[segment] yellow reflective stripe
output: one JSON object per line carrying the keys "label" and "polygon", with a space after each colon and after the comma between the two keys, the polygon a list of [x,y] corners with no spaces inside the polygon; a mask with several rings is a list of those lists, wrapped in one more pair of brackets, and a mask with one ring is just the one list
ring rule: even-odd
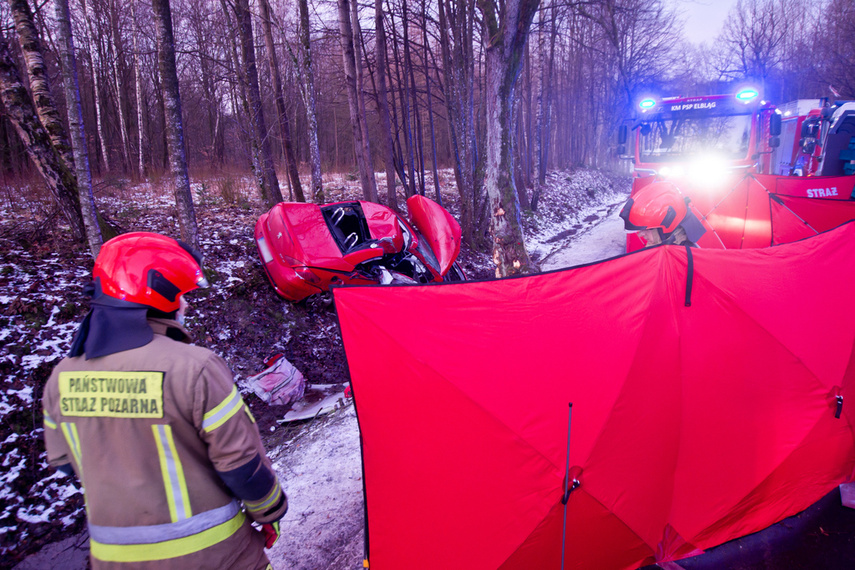
{"label": "yellow reflective stripe", "polygon": [[79,437],[75,423],[71,423],[61,422],[61,428],[78,467],[78,474],[82,482],[83,479],[82,462],[82,456]]}
{"label": "yellow reflective stripe", "polygon": [[241,527],[245,520],[245,516],[242,511],[231,519],[221,524],[194,535],[182,538],[155,543],[141,544],[106,544],[90,539],[90,550],[93,557],[99,560],[109,562],[140,562],[169,559],[187,555],[210,547],[229,538]]}
{"label": "yellow reflective stripe", "polygon": [[156,424],[151,426],[157,446],[161,469],[170,513],[171,521],[175,522],[191,517],[192,515],[186,481],[180,459],[177,452],[172,434],[171,426]]}
{"label": "yellow reflective stripe", "polygon": [[256,422],[256,420],[250,410],[249,410],[248,406],[244,405],[244,410],[251,421],[254,425]]}
{"label": "yellow reflective stripe", "polygon": [[229,394],[221,403],[211,410],[204,414],[202,427],[204,431],[212,431],[222,425],[243,407],[243,401],[236,387],[234,386]]}
{"label": "yellow reflective stripe", "polygon": [[45,426],[51,429],[57,429],[57,425],[55,421],[51,418],[46,410],[43,410],[43,422]]}
{"label": "yellow reflective stripe", "polygon": [[278,502],[282,494],[282,490],[277,480],[274,488],[272,490],[268,495],[259,501],[243,501],[248,510],[252,511],[253,513],[262,512],[274,505]]}

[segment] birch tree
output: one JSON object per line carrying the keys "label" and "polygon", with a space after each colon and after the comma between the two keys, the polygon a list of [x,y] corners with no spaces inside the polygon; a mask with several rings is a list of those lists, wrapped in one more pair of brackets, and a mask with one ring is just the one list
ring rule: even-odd
{"label": "birch tree", "polygon": [[78,77],[77,64],[68,0],[55,0],[56,15],[60,42],[62,75],[70,130],[70,140],[73,152],[78,194],[82,217],[90,252],[94,258],[98,255],[102,241],[102,237],[92,189],[92,184]]}
{"label": "birch tree", "polygon": [[146,180],[145,157],[145,138],[143,100],[142,66],[139,43],[139,21],[137,15],[137,1],[133,0],[132,4],[133,26],[134,77],[135,83],[138,136],[138,146],[137,167],[140,180]]}
{"label": "birch tree", "polygon": [[110,0],[108,5],[110,33],[110,38],[107,43],[110,63],[110,70],[113,79],[112,83],[115,95],[121,142],[123,164],[126,172],[133,170],[131,157],[130,128],[127,110],[127,91],[123,83],[125,72],[124,52],[123,43],[119,28],[119,21],[120,15],[115,0]]}
{"label": "birch tree", "polygon": [[29,93],[23,83],[4,36],[0,32],[0,95],[7,115],[13,124],[26,149],[28,155],[39,170],[56,202],[60,213],[69,225],[75,240],[82,240],[85,233],[77,191],[77,185],[72,172],[65,163],[51,141],[51,137],[41,122]]}
{"label": "birch tree", "polygon": [[158,51],[158,65],[162,82],[165,116],[165,126],[169,159],[177,208],[181,239],[195,247],[199,247],[198,231],[190,186],[186,157],[181,103],[176,65],[171,9],[169,0],[152,0]]}
{"label": "birch tree", "polygon": [[51,142],[69,169],[73,171],[74,159],[71,145],[51,91],[48,70],[43,57],[41,43],[28,0],[9,0],[9,5],[15,22],[15,26],[24,58],[35,105],[40,121],[44,126],[50,136]]}
{"label": "birch tree", "polygon": [[511,0],[500,3],[490,0],[477,0],[484,19],[483,36],[486,53],[486,86],[485,98],[487,118],[486,165],[485,188],[487,192],[493,255],[497,278],[533,270],[526,251],[520,217],[520,206],[514,180],[514,119],[515,85],[521,70],[524,50],[532,20],[539,4],[539,0]]}
{"label": "birch tree", "polygon": [[95,29],[100,26],[93,26],[92,20],[96,17],[95,11],[88,8],[85,0],[81,0],[81,7],[85,24],[87,45],[86,51],[93,80],[94,101],[96,120],[96,126],[100,151],[100,157],[106,171],[110,172],[112,168],[107,132],[107,122],[104,116],[105,96],[102,78],[102,71],[104,58],[100,36],[95,34]]}

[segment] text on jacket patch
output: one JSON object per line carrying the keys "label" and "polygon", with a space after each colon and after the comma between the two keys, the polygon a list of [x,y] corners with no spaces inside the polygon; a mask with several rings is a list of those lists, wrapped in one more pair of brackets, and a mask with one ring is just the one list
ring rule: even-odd
{"label": "text on jacket patch", "polygon": [[82,372],[61,372],[59,376],[60,410],[63,415],[83,417],[152,418],[163,418],[163,372],[80,371]]}

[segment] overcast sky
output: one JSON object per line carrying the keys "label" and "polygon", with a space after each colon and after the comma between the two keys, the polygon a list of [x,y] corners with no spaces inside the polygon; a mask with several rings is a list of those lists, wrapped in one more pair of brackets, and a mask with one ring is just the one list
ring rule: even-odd
{"label": "overcast sky", "polygon": [[736,0],[667,0],[671,5],[676,7],[682,18],[686,19],[684,33],[687,39],[697,44],[704,42],[711,43],[719,33],[730,8],[736,4]]}

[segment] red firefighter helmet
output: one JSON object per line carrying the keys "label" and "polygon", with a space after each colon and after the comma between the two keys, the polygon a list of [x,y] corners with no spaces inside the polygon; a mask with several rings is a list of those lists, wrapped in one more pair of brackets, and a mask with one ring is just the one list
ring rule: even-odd
{"label": "red firefighter helmet", "polygon": [[99,284],[103,294],[122,301],[144,305],[165,313],[169,313],[179,310],[180,296],[200,286],[207,286],[201,266],[201,255],[185,243],[159,234],[144,232],[134,232],[115,237],[102,246],[94,264],[93,279]]}
{"label": "red firefighter helmet", "polygon": [[660,229],[664,237],[668,236],[683,222],[688,212],[687,203],[674,184],[662,181],[654,181],[637,192],[634,196],[629,198],[619,215],[624,221],[626,230]]}

